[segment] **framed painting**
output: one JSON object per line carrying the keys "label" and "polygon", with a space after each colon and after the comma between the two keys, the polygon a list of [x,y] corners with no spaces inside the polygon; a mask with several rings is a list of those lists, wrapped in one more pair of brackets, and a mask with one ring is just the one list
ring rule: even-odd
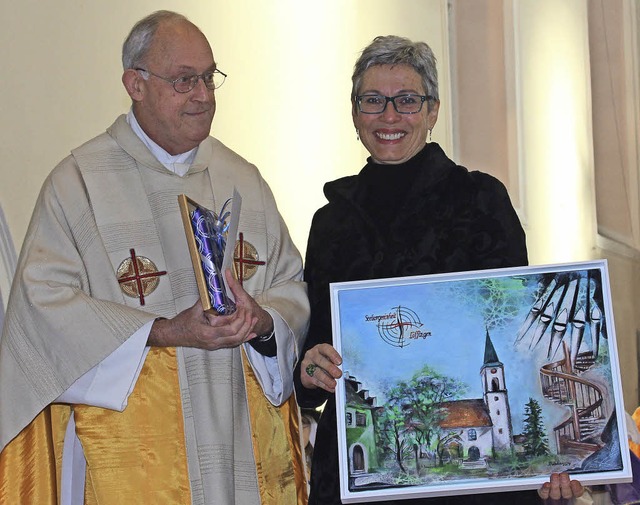
{"label": "framed painting", "polygon": [[631,472],[606,260],[589,262],[338,283],[330,285],[334,343],[343,358],[343,376],[336,389],[341,497],[344,503],[529,489],[537,489],[554,472],[568,472],[585,484],[630,482]]}

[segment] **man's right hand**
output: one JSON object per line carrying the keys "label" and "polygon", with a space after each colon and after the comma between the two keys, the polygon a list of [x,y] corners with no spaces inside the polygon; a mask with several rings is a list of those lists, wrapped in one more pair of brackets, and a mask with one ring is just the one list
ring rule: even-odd
{"label": "man's right hand", "polygon": [[254,328],[258,320],[252,313],[241,306],[231,315],[214,315],[204,311],[199,300],[191,308],[187,309],[170,319],[158,319],[153,323],[148,340],[148,346],[171,347],[183,346],[212,350],[236,347],[256,336]]}

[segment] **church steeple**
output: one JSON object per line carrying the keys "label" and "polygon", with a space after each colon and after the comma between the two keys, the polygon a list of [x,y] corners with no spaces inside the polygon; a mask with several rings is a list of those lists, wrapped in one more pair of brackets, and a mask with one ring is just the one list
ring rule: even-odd
{"label": "church steeple", "polygon": [[486,330],[486,336],[484,356],[484,360],[483,367],[496,366],[501,366],[503,365],[499,360],[496,352],[492,342],[489,335],[488,328]]}
{"label": "church steeple", "polygon": [[504,364],[499,360],[487,328],[486,333],[484,360],[481,370],[482,385],[484,393],[483,398],[492,421],[493,443],[494,452],[512,451],[512,431],[510,409],[505,381]]}

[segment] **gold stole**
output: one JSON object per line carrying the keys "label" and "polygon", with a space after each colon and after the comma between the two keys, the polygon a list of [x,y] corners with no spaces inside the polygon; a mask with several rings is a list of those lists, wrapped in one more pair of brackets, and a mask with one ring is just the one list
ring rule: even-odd
{"label": "gold stole", "polygon": [[275,407],[266,399],[243,350],[243,366],[252,431],[252,442],[262,505],[276,505],[293,504],[306,505],[308,500],[306,478],[306,472],[304,467],[300,436],[299,410],[293,393],[283,405]]}
{"label": "gold stole", "polygon": [[0,455],[0,504],[7,505],[30,503],[41,505],[54,505],[58,503],[62,447],[67,422],[69,418],[70,408],[60,405],[55,405],[46,408],[6,446]]}
{"label": "gold stole", "polygon": [[[87,478],[85,488],[85,504],[118,505],[125,503],[169,503],[179,505],[191,505],[186,454],[175,348],[151,348],[134,389],[123,412],[81,405],[73,406],[77,430],[87,461]],[[70,407],[63,405],[51,405],[45,409],[0,453],[1,504],[35,503],[58,504],[62,445]]]}
{"label": "gold stole", "polygon": [[[151,348],[134,389],[123,412],[81,405],[74,406],[76,429],[87,459],[87,478],[85,488],[85,505],[119,505],[123,503],[170,503],[174,505],[190,505],[191,501],[175,348]],[[243,359],[252,427],[253,444],[262,505],[307,504],[307,491],[300,444],[297,406],[292,395],[283,406],[275,407],[266,400],[247,360]],[[71,408],[64,405],[49,405],[0,453],[0,504],[36,503],[40,505],[54,505],[58,503],[62,448],[65,430]]]}

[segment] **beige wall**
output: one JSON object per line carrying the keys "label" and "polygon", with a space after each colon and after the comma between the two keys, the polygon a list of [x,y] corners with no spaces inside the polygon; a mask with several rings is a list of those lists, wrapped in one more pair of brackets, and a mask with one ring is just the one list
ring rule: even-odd
{"label": "beige wall", "polygon": [[[3,91],[0,101],[3,166],[0,170],[0,200],[17,246],[21,245],[37,193],[49,170],[74,147],[105,130],[117,115],[128,110],[128,98],[121,84],[120,45],[134,22],[158,8],[177,10],[198,24],[209,38],[219,65],[230,77],[217,93],[218,107],[211,132],[260,168],[272,188],[298,247],[304,252],[310,220],[314,211],[324,203],[322,184],[341,175],[354,173],[362,167],[367,154],[356,139],[350,113],[351,70],[357,54],[375,35],[394,33],[429,41],[437,55],[446,55],[446,2],[439,0],[402,0],[402,9],[390,12],[386,2],[371,0],[366,3],[328,0],[312,5],[294,0],[182,1],[119,0],[107,1],[58,0],[54,2],[0,0],[2,25],[0,38]],[[449,128],[445,111],[433,137],[447,144]],[[447,70],[442,70],[446,98]]]}
{"label": "beige wall", "polygon": [[[230,78],[217,95],[219,106],[212,133],[261,168],[274,192],[297,245],[304,251],[311,214],[324,203],[322,183],[359,170],[367,154],[357,143],[350,116],[349,96],[351,67],[359,50],[375,35],[393,33],[429,41],[440,61],[442,109],[433,137],[450,153],[472,168],[493,172],[507,184],[526,228],[532,264],[576,261],[604,257],[609,258],[617,333],[621,356],[625,399],[630,409],[638,404],[638,283],[640,279],[636,236],[622,246],[610,237],[603,239],[596,230],[589,11],[600,0],[451,0],[452,10],[445,0],[397,0],[392,9],[382,0],[327,0],[312,5],[294,0],[182,1],[58,0],[54,2],[0,0],[0,38],[3,92],[0,96],[2,163],[0,170],[0,199],[17,247],[21,244],[39,187],[51,168],[75,146],[104,130],[118,114],[127,110],[129,102],[120,83],[120,45],[133,22],[159,7],[178,10],[200,25],[212,44],[217,61]],[[637,162],[631,184],[627,184],[634,211],[637,207]],[[621,50],[637,76],[637,56],[622,43]],[[482,26],[492,22],[502,26],[502,38]],[[622,3],[629,18],[634,0],[610,0]],[[637,29],[628,23],[637,49]],[[449,65],[458,79],[450,86]],[[629,144],[637,150],[638,138],[633,134]],[[457,10],[459,25],[448,23]],[[607,202],[607,194],[599,195],[600,202]],[[609,228],[616,227],[607,213]],[[479,71],[468,71],[473,63]],[[637,111],[637,99],[630,99]]]}

